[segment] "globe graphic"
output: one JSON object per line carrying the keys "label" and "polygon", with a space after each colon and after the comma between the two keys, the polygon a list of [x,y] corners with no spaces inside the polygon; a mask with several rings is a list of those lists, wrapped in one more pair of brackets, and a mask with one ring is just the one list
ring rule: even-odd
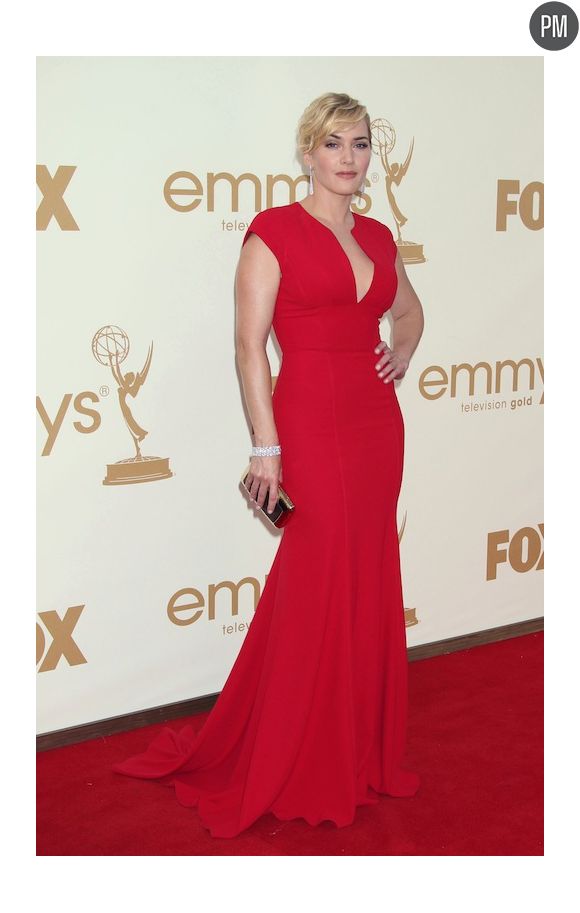
{"label": "globe graphic", "polygon": [[371,123],[371,134],[376,143],[384,149],[387,154],[391,152],[395,145],[396,141],[396,134],[392,125],[385,118],[378,118]]}
{"label": "globe graphic", "polygon": [[110,366],[115,359],[119,364],[125,359],[129,351],[130,345],[128,336],[120,327],[112,325],[107,325],[100,328],[95,334],[92,340],[91,347],[94,356],[99,363],[105,366]]}

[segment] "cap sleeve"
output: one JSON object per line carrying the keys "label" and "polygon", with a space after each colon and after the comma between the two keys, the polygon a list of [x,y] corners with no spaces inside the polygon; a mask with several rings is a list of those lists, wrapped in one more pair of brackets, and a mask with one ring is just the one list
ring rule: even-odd
{"label": "cap sleeve", "polygon": [[242,248],[252,231],[262,239],[278,260],[280,271],[284,271],[286,252],[285,234],[283,231],[282,224],[275,207],[257,213],[247,229],[242,242]]}
{"label": "cap sleeve", "polygon": [[391,252],[392,259],[395,260],[398,252],[398,248],[396,242],[392,233],[389,227],[385,223],[380,223],[382,224],[386,234],[387,246]]}

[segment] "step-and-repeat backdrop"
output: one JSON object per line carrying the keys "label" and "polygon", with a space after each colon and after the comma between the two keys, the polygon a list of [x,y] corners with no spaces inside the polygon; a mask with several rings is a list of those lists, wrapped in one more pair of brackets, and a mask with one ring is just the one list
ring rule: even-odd
{"label": "step-and-repeat backdrop", "polygon": [[[543,435],[543,58],[44,57],[38,59],[37,130],[37,271],[38,581],[36,628],[39,734],[220,691],[240,649],[283,532],[271,530],[244,498],[239,482],[251,446],[250,427],[235,359],[234,277],[244,231],[257,211],[306,197],[309,181],[294,147],[298,119],[310,100],[327,91],[346,91],[368,107],[377,148],[368,170],[363,212],[389,225],[425,311],[425,330],[405,378],[396,383],[406,429],[405,470],[397,511],[409,647],[542,615],[543,547],[542,439]],[[274,385],[283,357],[273,333],[267,344]],[[388,313],[381,322],[381,337],[390,343],[392,322]]]}

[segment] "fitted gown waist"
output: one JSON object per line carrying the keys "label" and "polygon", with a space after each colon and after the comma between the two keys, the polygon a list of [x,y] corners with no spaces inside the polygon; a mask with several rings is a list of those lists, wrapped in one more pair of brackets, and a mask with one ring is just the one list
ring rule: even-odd
{"label": "fitted gown waist", "polygon": [[353,447],[361,454],[368,449],[392,446],[399,434],[402,417],[393,381],[386,383],[379,377],[375,367],[378,357],[372,346],[361,350],[293,350],[283,353],[282,363],[273,394],[273,413],[281,442],[296,452],[310,449],[315,441],[331,438],[342,450]]}
{"label": "fitted gown waist", "polygon": [[319,306],[312,305],[295,309],[287,308],[283,314],[275,314],[273,328],[284,355],[296,352],[313,351],[340,352],[344,351],[372,353],[380,339],[378,318],[371,310],[358,304],[349,304],[331,305],[326,304]]}

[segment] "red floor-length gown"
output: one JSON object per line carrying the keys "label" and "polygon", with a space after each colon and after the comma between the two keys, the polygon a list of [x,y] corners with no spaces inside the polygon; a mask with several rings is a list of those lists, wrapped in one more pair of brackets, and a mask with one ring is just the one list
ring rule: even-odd
{"label": "red floor-length gown", "polygon": [[276,255],[282,275],[272,324],[284,357],[273,395],[274,418],[282,450],[283,484],[297,507],[285,528],[252,621],[219,698],[198,733],[189,722],[177,732],[165,727],[142,753],[112,767],[116,772],[135,777],[154,778],[174,789],[179,803],[197,807],[201,823],[216,837],[234,837],[268,811],[282,821],[300,817],[313,825],[328,819],[340,827],[353,823],[357,806],[377,803],[380,794],[398,797],[415,795],[420,777],[403,767],[407,717],[407,661],[396,511],[403,470],[404,426],[394,384],[380,381],[375,369],[380,317],[391,307],[397,287],[395,267],[396,246],[390,230],[378,220],[355,213],[352,236],[375,265],[371,286],[359,301],[351,262],[335,234],[297,202],[257,213],[242,242],[254,231]]}

